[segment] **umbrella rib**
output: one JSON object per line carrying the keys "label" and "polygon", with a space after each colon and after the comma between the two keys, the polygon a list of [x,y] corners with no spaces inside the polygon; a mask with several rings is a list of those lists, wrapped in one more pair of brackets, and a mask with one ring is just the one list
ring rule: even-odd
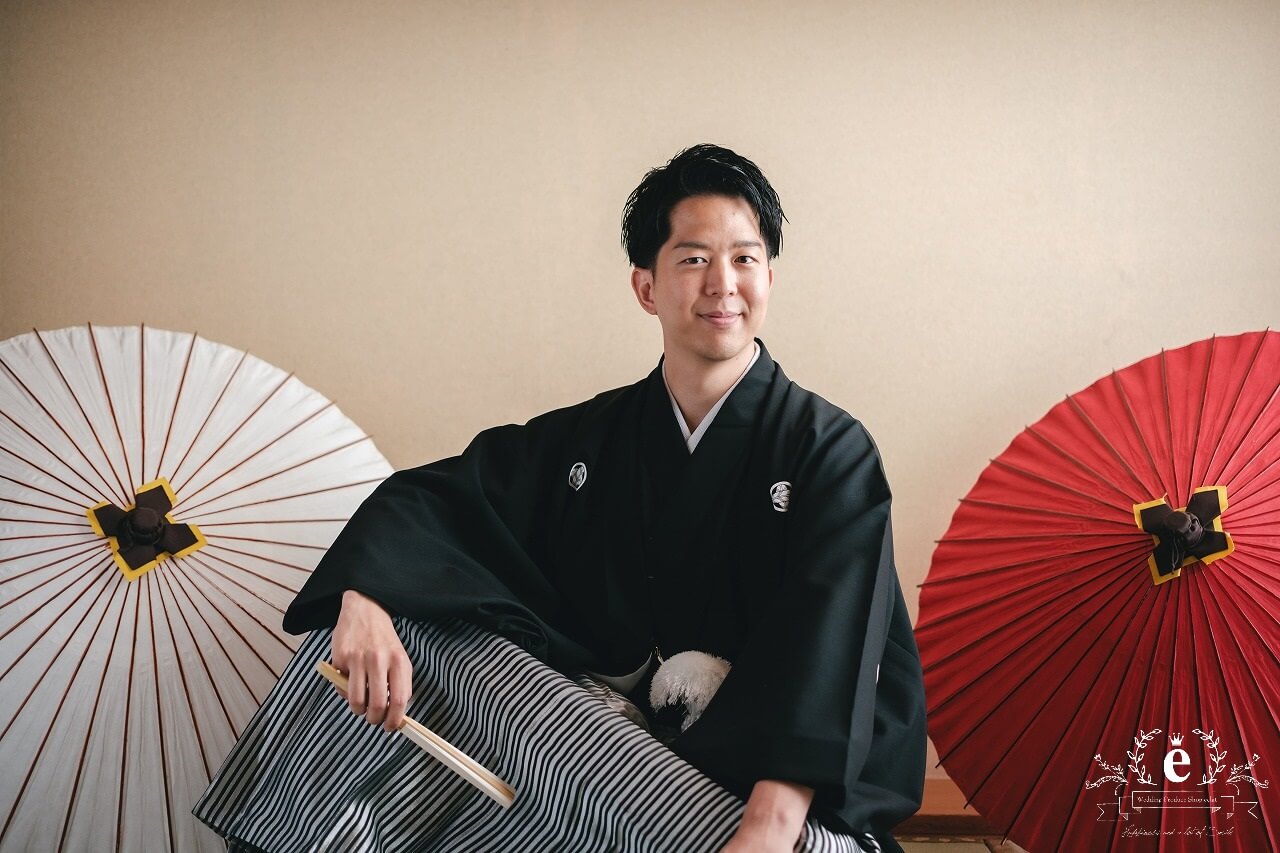
{"label": "umbrella rib", "polygon": [[[33,694],[43,682],[42,679],[47,675],[64,651],[70,646],[71,637],[68,641],[55,652],[54,656],[45,668],[41,678],[36,680],[31,686],[26,695],[17,705],[13,716],[0,732],[0,743],[6,737],[10,729],[21,714]],[[101,598],[103,592],[108,589],[109,584],[104,582],[101,589],[87,608],[86,613],[91,612]],[[82,655],[70,680],[74,681],[84,663],[85,656]],[[75,624],[72,634],[74,636],[83,622]],[[105,617],[106,609],[104,608],[103,615],[99,620],[99,627]],[[96,626],[89,642],[92,646],[92,636],[96,636]]]}
{"label": "umbrella rib", "polygon": [[328,546],[289,542],[281,540],[264,539],[252,537],[245,537],[222,534],[218,538],[230,540],[291,547],[302,548],[313,550],[324,551],[328,550]]}
{"label": "umbrella rib", "polygon": [[[209,511],[201,515],[201,520],[213,515],[220,515],[224,512],[232,512],[254,506],[260,506],[266,503],[278,503],[282,501],[291,501],[295,498],[310,497],[327,492],[337,492],[347,489],[355,488],[359,485],[368,485],[372,483],[381,483],[385,479],[380,476],[373,476],[366,480],[359,480],[355,483],[344,483],[340,485],[327,485],[322,489],[313,489],[309,492],[299,492],[275,498],[264,498],[260,501],[252,501]],[[219,499],[210,497],[210,500],[191,507],[191,511]],[[200,524],[206,524],[202,520]]]}
{"label": "umbrella rib", "polygon": [[[1133,498],[1126,492],[1091,465],[1086,464],[1083,460],[1037,429],[1034,424],[1024,430],[1030,435],[1061,457],[1093,477],[1097,482],[1108,486],[1127,502],[1133,503]],[[1091,494],[1082,493],[1086,497],[1092,498],[1103,506],[1114,507],[1114,503],[1108,503]]]}
{"label": "umbrella rib", "polygon": [[[961,609],[939,616],[935,616],[917,625],[916,630],[917,634],[928,629],[932,629],[968,614],[982,606],[975,605],[965,609]],[[1037,589],[1056,580],[1055,576],[1040,577],[1020,587],[1007,589],[1002,592],[1002,597],[1010,599],[1017,594]],[[1102,566],[1105,573],[1110,570],[1098,560],[1089,565],[1076,567],[1072,572],[1082,572]],[[976,638],[960,649],[965,650],[993,633],[994,631]],[[1053,563],[1056,558],[1050,557],[1031,562]],[[934,665],[948,660],[957,653],[953,653],[936,661]],[[1116,562],[1126,559],[1130,556],[1122,553],[1114,558]],[[1054,602],[1045,602],[1042,607]],[[965,578],[973,577],[976,575],[969,575]]]}
{"label": "umbrella rib", "polygon": [[[385,478],[377,477],[350,483],[328,487],[272,498],[268,498],[209,511],[202,514],[201,518],[206,519],[211,515],[215,515],[256,506],[304,497],[381,482]],[[218,499],[213,498],[196,505],[185,511],[189,513]]]}
{"label": "umbrella rib", "polygon": [[214,413],[218,408],[248,355],[247,351],[242,353],[239,360],[228,377],[222,389],[207,413],[203,422],[191,440],[186,450],[169,477],[171,484],[175,482],[178,474],[209,423]]}
{"label": "umbrella rib", "polygon": [[[273,668],[261,655],[256,648],[245,636],[240,630],[212,600],[202,586],[197,585],[196,589],[210,606],[217,610],[227,624],[240,638],[264,667],[267,671],[278,677]],[[273,631],[265,626],[236,600],[232,598],[217,584],[209,583],[205,575],[199,574],[200,579],[208,583],[238,608],[247,615],[267,633],[274,638],[292,654],[293,650],[288,648]],[[251,688],[249,694],[254,695]]]}
{"label": "umbrella rib", "polygon": [[[1202,594],[1193,596],[1189,595],[1189,603],[1193,605],[1199,603],[1204,621],[1207,626],[1214,657],[1216,661],[1216,667],[1210,667],[1211,671],[1215,671],[1221,680],[1220,685],[1224,695],[1229,695],[1229,691],[1222,673],[1224,672],[1222,656],[1216,645],[1212,623],[1208,615],[1207,604],[1204,600],[1205,596]],[[1203,584],[1203,579],[1200,572],[1193,572],[1188,579],[1193,587],[1198,590]],[[1215,809],[1209,808],[1209,821],[1216,831],[1209,837],[1213,838],[1217,837],[1216,827],[1217,823]],[[1192,645],[1193,650],[1199,646]],[[1243,732],[1240,737],[1243,743]],[[1194,625],[1194,620],[1188,621]],[[1200,695],[1199,690],[1196,695]]]}
{"label": "umbrella rib", "polygon": [[[295,651],[287,645],[272,629],[263,623],[222,587],[214,582],[212,585],[258,625],[265,632],[275,639],[291,654]],[[273,609],[283,613],[278,607],[238,582],[215,570],[201,558],[193,554],[189,558],[202,568],[206,569],[223,578],[261,601]],[[205,575],[201,573],[201,579],[208,579]],[[269,665],[267,670],[273,670]]]}
{"label": "umbrella rib", "polygon": [[[130,483],[133,484],[133,480],[129,457],[118,418],[100,354],[92,324],[89,322],[88,326],[91,345],[97,367],[120,446],[127,477]],[[127,496],[134,490],[126,485],[124,492],[126,502],[128,502]],[[112,465],[113,473],[119,476]]]}
{"label": "umbrella rib", "polygon": [[1163,482],[1163,477],[1159,469],[1139,423],[1131,401],[1117,372],[1112,370],[1111,376],[1113,384],[1118,392],[1130,424],[1148,462],[1157,483],[1161,484],[1161,493],[1169,494],[1169,489]]}
{"label": "umbrella rib", "polygon": [[[171,811],[172,793],[170,789],[163,709],[164,705],[159,676],[159,666],[153,664],[152,670],[156,699],[156,717],[160,750],[160,772],[163,779],[163,792],[164,798],[163,811],[168,832],[170,850],[178,850],[174,835],[174,823]],[[159,662],[158,643],[156,634],[157,622],[155,615],[155,597],[150,589],[152,585],[148,584],[146,588],[148,603],[148,613],[153,662]],[[176,658],[181,659],[175,641],[173,645]]]}
{"label": "umbrella rib", "polygon": [[[0,502],[20,506],[41,510],[54,514],[70,516],[78,519],[83,517],[83,513],[79,513],[38,504],[6,497],[0,497]],[[0,476],[0,479],[9,480],[14,483],[10,478]],[[56,523],[54,522],[45,522],[41,521],[36,523]]]}
{"label": "umbrella rib", "polygon": [[[31,461],[4,447],[0,448],[14,458],[23,463],[59,482],[91,503],[96,503],[98,498],[86,493]],[[61,461],[59,455],[40,439],[16,421],[6,413],[0,410],[0,414],[14,426],[34,441],[52,457]],[[86,462],[94,473],[103,478],[102,482],[105,490],[99,493],[116,499],[117,495],[100,472],[86,458]],[[91,483],[82,473],[63,462],[64,466],[92,491],[98,491],[98,487]],[[77,451],[84,455],[77,446]],[[1,365],[4,359],[0,358]]]}
{"label": "umbrella rib", "polygon": [[[98,543],[87,543],[83,549],[72,554],[59,557],[47,563],[32,568],[17,574],[7,576],[0,581],[0,585],[19,579],[40,570],[57,565],[71,559],[85,555],[99,548]],[[41,553],[47,556],[49,552],[31,552],[18,557]],[[61,550],[67,547],[75,547],[71,546],[61,546],[56,550]],[[4,604],[0,604],[1,609]]]}
{"label": "umbrella rib", "polygon": [[[999,759],[992,764],[992,768],[968,796],[972,799],[982,789],[992,776],[997,766],[1007,758],[1017,741],[1024,737],[1034,719],[1046,706],[1067,680],[1067,676],[1062,676],[1051,692],[1047,693],[1036,712],[1028,716],[1028,720],[1019,733],[1011,742]],[[1101,640],[1103,633],[1097,632],[1072,666],[1066,670],[1068,676]],[[1034,671],[1024,677],[1006,697],[1001,704],[1025,685],[1035,673]],[[998,706],[995,706],[964,736],[969,736],[997,710]],[[1050,659],[1065,647],[1072,637],[1068,635],[1051,653],[1046,661]],[[1131,596],[1141,594],[1142,589],[1136,586]],[[1100,611],[1096,611],[1090,616],[1097,616]],[[1012,823],[1016,823],[1016,816]]]}
{"label": "umbrella rib", "polygon": [[93,564],[94,554],[87,554],[84,559],[68,567],[65,571],[53,575],[12,598],[0,603],[0,611],[19,601],[28,595],[61,578],[84,565],[89,564],[90,568],[81,575],[73,579],[46,600],[27,613],[20,619],[0,634],[1,641],[12,632],[50,603],[55,600],[73,585],[87,575],[101,564]]}
{"label": "umbrella rib", "polygon": [[188,349],[180,376],[177,390],[175,396],[172,410],[169,415],[164,442],[157,463],[157,478],[164,469],[164,462],[172,435],[173,427],[184,388],[195,346],[197,335],[192,332]]}
{"label": "umbrella rib", "polygon": [[[244,687],[247,694],[258,702],[256,695],[244,676],[236,660],[224,646],[218,632],[213,629],[205,615],[196,604],[188,586],[199,588],[187,572],[185,566],[174,566],[178,571],[174,572],[174,588],[180,588],[188,602],[212,637],[233,671]],[[224,714],[237,738],[239,734],[232,721],[232,717],[223,699],[220,691],[214,691]],[[230,621],[208,598],[201,590],[202,596],[229,627],[235,630]],[[178,582],[179,578],[186,581],[187,586]],[[206,670],[212,671],[205,661]],[[200,658],[204,661],[203,652]]]}
{"label": "umbrella rib", "polygon": [[[66,840],[70,827],[70,822],[80,790],[80,783],[85,765],[92,728],[85,725],[84,738],[81,747],[73,789],[64,817],[58,850],[66,849]],[[107,678],[107,674],[123,622],[123,618],[118,618],[112,636],[112,640],[102,669],[89,719],[94,720],[98,719],[97,712]],[[127,597],[130,584],[117,585],[117,589],[123,588],[122,608]],[[103,620],[115,597],[114,590],[112,596],[104,610]]]}
{"label": "umbrella rib", "polygon": [[[105,494],[116,494],[102,471],[89,459],[79,444],[70,434],[62,423],[18,376],[0,356],[0,363],[23,390],[40,408],[50,420],[68,440],[76,451],[90,468],[102,481],[106,489]],[[71,387],[60,366],[45,343],[39,330],[33,330],[46,355],[81,414],[96,442],[108,467],[119,483],[119,477],[96,429],[88,417],[79,398]],[[61,458],[36,438],[40,444],[56,458]],[[77,471],[67,466],[88,485],[88,481]],[[31,437],[35,438],[29,431],[19,427]]]}
{"label": "umbrella rib", "polygon": [[990,461],[992,465],[1020,475],[1026,478],[1057,489],[1117,511],[1125,509],[1117,505],[1106,502],[1094,495],[1071,487],[1041,475],[1033,473],[1001,459],[997,458]]}
{"label": "umbrella rib", "polygon": [[1178,467],[1174,458],[1176,445],[1173,428],[1172,405],[1172,396],[1169,378],[1167,352],[1162,348],[1159,355],[1161,382],[1164,400],[1164,418],[1170,450],[1170,460],[1175,499],[1180,501],[1183,493],[1178,476]]}
{"label": "umbrella rib", "polygon": [[[1250,499],[1258,492],[1274,485],[1280,481],[1270,480],[1255,488],[1249,488],[1261,477],[1280,463],[1280,455],[1270,461],[1243,483],[1234,486],[1230,496],[1233,502]],[[1263,444],[1270,445],[1280,437],[1280,427]]]}
{"label": "umbrella rib", "polygon": [[[0,832],[0,837],[6,836],[13,818],[16,814],[24,794],[30,790],[30,781],[38,763],[38,759],[47,744],[72,687],[84,661],[83,655],[76,667],[75,671],[68,680],[57,706],[48,719],[48,725],[39,745],[34,751],[30,765],[19,789],[20,793],[15,800]],[[26,703],[41,682],[37,681],[10,722],[9,727],[17,719]],[[45,674],[70,643],[70,637],[68,643],[61,648],[47,667]],[[98,595],[90,605],[90,611],[106,590],[108,585],[104,583]],[[4,733],[8,731],[7,725]]]}
{"label": "umbrella rib", "polygon": [[[219,556],[215,555],[206,555],[208,559],[217,561],[245,573],[278,587],[292,595],[296,595],[299,588],[290,586],[279,581]],[[271,604],[260,596],[257,596],[266,603]],[[272,604],[271,606],[275,609],[280,610],[280,608]]]}
{"label": "umbrella rib", "polygon": [[[206,500],[196,507],[203,506],[227,496],[252,487],[268,480],[329,456],[370,439],[366,435],[338,447],[334,448],[250,482],[234,488]],[[183,501],[179,500],[173,509],[176,513],[180,508],[186,513],[192,510],[183,507]]]}
{"label": "umbrella rib", "polygon": [[[1002,573],[1018,569],[1024,569],[1039,564],[1057,561],[1066,555],[1055,554],[991,567],[950,577],[926,579],[919,587],[934,587],[951,583],[966,581],[972,578]],[[1098,552],[1108,552],[1124,546],[1116,544],[1090,548],[1075,552],[1068,556],[1081,557]],[[1127,556],[1128,548],[1119,554],[1117,559]],[[1143,550],[1147,550],[1148,546],[1144,543]]]}
{"label": "umbrella rib", "polygon": [[[1222,470],[1218,473],[1214,479],[1228,484],[1231,480],[1226,475],[1232,463],[1243,458],[1239,452],[1245,441],[1262,420],[1265,415],[1280,394],[1280,381],[1278,381],[1265,402],[1249,424],[1241,434],[1235,445],[1227,455],[1224,461]],[[1280,434],[1280,426],[1268,440],[1263,442],[1264,446]],[[1248,457],[1237,471],[1238,474],[1255,457]]]}
{"label": "umbrella rib", "polygon": [[[981,536],[947,536],[937,542],[941,543],[978,543],[1047,540],[1058,538],[1085,539],[1107,538],[1111,539],[1120,538],[1131,539],[1140,534],[1135,528],[1134,532],[1079,531],[1065,532],[1051,535],[1043,534],[1014,534],[1002,536],[987,535]],[[1144,536],[1149,539],[1149,533]]]}
{"label": "umbrella rib", "polygon": [[[75,507],[75,512],[50,508],[50,511],[71,513],[78,516],[84,514],[84,505],[81,503],[41,488],[29,482],[15,479],[6,475],[0,474],[0,478],[15,485],[35,491]],[[48,472],[36,467],[38,471],[52,477]],[[15,456],[13,457],[27,464],[32,464]],[[87,499],[93,500],[88,496],[83,495]]]}
{"label": "umbrella rib", "polygon": [[[190,637],[206,676],[207,683],[213,685],[217,683],[199,642],[178,602],[174,588],[175,582],[167,571],[161,574],[161,580],[168,591],[175,610],[179,615]],[[194,712],[195,705],[191,696],[185,669],[181,666],[182,656],[178,657],[184,692],[187,696],[189,707],[193,709],[192,720],[205,769],[207,778],[212,778],[212,769],[207,756],[201,727],[195,719]],[[214,690],[233,738],[238,735],[230,714],[221,698],[219,691]],[[170,629],[172,634],[172,625],[170,621]],[[166,621],[169,615],[166,610]]]}
{"label": "umbrella rib", "polygon": [[[1258,343],[1251,355],[1249,362],[1241,374],[1239,384],[1235,391],[1234,396],[1226,411],[1234,412],[1239,403],[1245,386],[1252,375],[1258,356],[1265,341],[1265,336],[1259,336]],[[1209,472],[1211,471],[1221,445],[1226,436],[1227,427],[1230,419],[1225,416],[1222,420],[1222,427],[1214,444],[1209,460],[1206,464],[1206,481],[1210,480]]]}
{"label": "umbrella rib", "polygon": [[[190,500],[248,462],[329,409],[335,407],[333,402],[325,402],[327,403],[278,435],[238,462],[228,466],[218,475],[194,491],[184,495],[185,499]],[[189,480],[194,479],[194,473]],[[264,399],[263,405],[267,403]]]}
{"label": "umbrella rib", "polygon": [[[137,638],[140,619],[140,609],[141,591],[138,590],[135,600],[135,611],[133,623],[133,637],[129,649],[129,664],[126,685],[126,701],[124,717],[124,742],[127,746],[133,693],[134,672],[137,653]],[[127,764],[129,753],[127,749],[122,750],[120,769],[120,781],[117,789],[119,793],[117,816],[117,850],[123,850],[124,812],[127,772]]]}
{"label": "umbrella rib", "polygon": [[[0,558],[0,564],[28,558],[35,556],[48,556],[56,552],[87,545],[88,547],[84,550],[76,552],[75,557],[99,546],[97,542],[73,542],[16,554],[8,557]],[[10,576],[0,580],[0,585],[25,575],[26,573]]]}
{"label": "umbrella rib", "polygon": [[146,416],[145,401],[147,385],[146,380],[146,370],[145,349],[146,329],[145,322],[140,325],[139,340],[139,396],[140,438],[141,446],[140,461],[141,477],[140,484],[150,482],[146,475]]}
{"label": "umbrella rib", "polygon": [[[1124,625],[1104,659],[1103,668],[1113,659],[1132,629],[1142,627],[1139,619],[1131,619]],[[1031,798],[1039,787],[1044,777],[1039,777],[1028,788],[1020,804],[1015,808],[1013,817],[1010,823],[1010,828],[1016,825]],[[993,770],[1006,759],[1016,743],[1023,738],[1030,729],[1033,721],[1048,704],[1053,694],[1049,695],[1035,714],[1029,715],[1028,722],[1019,735],[1011,744],[999,761],[993,764]],[[1072,721],[1077,720],[1080,710],[1089,698],[1087,693],[1082,693],[1079,697],[1074,711],[1071,716]],[[1046,767],[1066,744],[1065,732],[1051,752]],[[1130,647],[1129,660],[1131,665],[1136,652],[1137,643],[1135,640]],[[1066,682],[1065,677],[1053,692],[1058,692]],[[1061,845],[1062,837],[1060,836],[1057,844],[1051,849],[1062,849]],[[1113,702],[1108,718],[1115,712],[1117,706]],[[1102,638],[1102,631],[1095,635],[1095,644]],[[1065,834],[1067,822],[1063,821],[1063,834]],[[1146,599],[1148,594],[1144,592],[1141,598]],[[1140,600],[1134,607],[1142,606]],[[1083,654],[1081,660],[1085,659]]]}
{"label": "umbrella rib", "polygon": [[[1006,511],[1065,518],[1080,521],[1083,517],[1078,513],[1042,507],[1019,505],[995,501],[965,497],[960,500],[962,504]],[[1087,519],[1091,522],[1104,523],[1131,530],[1135,525],[1112,518],[1105,518]]]}
{"label": "umbrella rib", "polygon": [[1109,440],[1097,426],[1074,397],[1068,395],[1066,399],[1071,408],[1090,430],[1098,440],[1120,464],[1130,476],[1143,494],[1148,494],[1151,490],[1140,479],[1137,474]]}
{"label": "umbrella rib", "polygon": [[1204,478],[1198,478],[1196,474],[1196,464],[1199,453],[1201,435],[1208,389],[1208,382],[1217,353],[1217,338],[1214,334],[1209,340],[1209,351],[1208,356],[1205,360],[1200,393],[1195,397],[1198,403],[1195,429],[1193,435],[1192,453],[1189,468],[1190,475],[1188,485],[1190,489],[1196,482],[1204,482]]}
{"label": "umbrella rib", "polygon": [[[994,635],[997,630],[1006,630],[1037,615],[1033,610],[1019,615],[1004,625],[993,628],[981,637],[976,638],[963,647],[966,649]],[[1113,586],[1122,591],[1127,577],[1119,573],[1115,578],[1101,586],[1081,602],[1081,607],[1106,592]],[[988,675],[1012,657],[1016,649],[1011,649],[1000,658],[991,663],[987,668],[970,679],[970,685]],[[928,709],[928,713],[935,713],[962,694],[956,692],[932,704]],[[1053,628],[1055,623],[1045,621],[1040,628],[1028,637],[1028,641],[1038,638]],[[929,667],[931,672],[939,665],[955,657],[962,650],[957,650],[931,663]],[[964,741],[994,710],[989,712],[957,740]],[[1000,702],[1006,701],[1022,684],[1018,684],[1001,698]],[[1117,590],[1103,603],[1108,604],[1120,594]],[[1092,618],[1100,612],[1100,608],[1088,614],[1086,618]],[[1057,653],[1058,649],[1054,649],[1049,653],[1048,658]],[[940,760],[949,756],[949,752],[947,756],[939,755]]]}
{"label": "umbrella rib", "polygon": [[[54,538],[65,538],[71,536],[84,536],[97,537],[97,535],[91,531],[80,531],[65,533],[33,534],[0,537],[0,541],[23,541]],[[41,522],[44,523],[53,523],[51,522]]]}
{"label": "umbrella rib", "polygon": [[[243,590],[274,610],[284,615],[284,609],[269,600],[228,575],[218,570],[208,563],[198,559],[201,566],[223,578]],[[277,582],[272,580],[271,583],[295,595],[297,591]],[[244,570],[234,564],[227,563],[234,568]],[[227,562],[221,558],[213,557],[221,562]],[[255,573],[251,573],[258,577],[263,577]],[[197,558],[192,556],[193,560]]]}
{"label": "umbrella rib", "polygon": [[226,550],[244,556],[265,561],[283,567],[293,569],[307,573],[311,572],[312,568],[286,562],[269,557],[238,549],[219,543],[210,542],[208,546],[210,550],[217,549]]}
{"label": "umbrella rib", "polygon": [[[0,676],[0,682],[12,671],[52,628],[55,624],[52,620],[9,665]],[[35,610],[30,612],[8,629],[0,637],[6,636],[16,628],[54,599],[51,598]],[[72,607],[94,586],[91,581],[82,591],[78,593],[64,612]],[[86,577],[97,567],[91,565],[89,570],[68,584],[59,594]]]}
{"label": "umbrella rib", "polygon": [[[85,525],[79,521],[74,522],[56,521],[37,519],[18,518],[0,517],[0,522],[14,522],[32,525],[39,525],[73,527],[81,528]],[[0,537],[0,541],[5,541],[11,539],[17,539],[25,537]],[[21,503],[16,501],[10,501],[0,497],[0,501],[15,503]],[[251,522],[231,522],[234,523],[253,523]],[[74,516],[73,512],[65,514]]]}
{"label": "umbrella rib", "polygon": [[[276,395],[293,376],[292,372],[273,388],[268,394],[223,440],[205,459],[183,483],[183,489],[193,481],[204,468]],[[174,486],[177,492],[178,487]]]}

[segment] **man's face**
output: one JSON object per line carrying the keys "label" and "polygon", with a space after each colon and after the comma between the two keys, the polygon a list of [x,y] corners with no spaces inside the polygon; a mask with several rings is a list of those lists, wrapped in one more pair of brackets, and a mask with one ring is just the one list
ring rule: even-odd
{"label": "man's face", "polygon": [[635,268],[632,274],[632,287],[643,309],[658,317],[663,331],[665,355],[669,360],[717,362],[732,359],[750,348],[764,322],[772,280],[767,251],[754,210],[741,198],[712,195],[693,196],[680,201],[670,212],[671,235],[660,249],[652,269]]}

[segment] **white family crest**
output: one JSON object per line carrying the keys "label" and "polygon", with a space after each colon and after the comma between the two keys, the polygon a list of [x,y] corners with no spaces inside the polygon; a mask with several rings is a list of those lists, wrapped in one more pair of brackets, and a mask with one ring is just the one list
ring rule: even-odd
{"label": "white family crest", "polygon": [[577,462],[570,468],[568,483],[576,491],[580,489],[587,479],[587,470],[585,464],[581,462]]}
{"label": "white family crest", "polygon": [[791,490],[791,483],[788,481],[779,481],[770,488],[770,496],[773,507],[777,512],[788,512]]}

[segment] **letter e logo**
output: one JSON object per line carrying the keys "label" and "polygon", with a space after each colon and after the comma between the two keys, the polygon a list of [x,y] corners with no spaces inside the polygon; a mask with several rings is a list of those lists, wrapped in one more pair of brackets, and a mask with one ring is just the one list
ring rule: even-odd
{"label": "letter e logo", "polygon": [[1187,767],[1191,762],[1188,754],[1183,748],[1176,748],[1171,750],[1166,754],[1164,762],[1164,773],[1169,782],[1182,782],[1189,779],[1190,773],[1178,774],[1175,768]]}

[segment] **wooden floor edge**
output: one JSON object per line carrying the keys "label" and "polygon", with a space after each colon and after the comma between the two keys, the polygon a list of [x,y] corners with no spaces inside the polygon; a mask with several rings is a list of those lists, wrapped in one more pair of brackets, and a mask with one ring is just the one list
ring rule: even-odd
{"label": "wooden floor edge", "polygon": [[1003,834],[974,809],[965,806],[966,798],[950,778],[926,778],[922,805],[919,811],[896,828],[893,834],[901,836],[917,835],[938,836],[998,836]]}

